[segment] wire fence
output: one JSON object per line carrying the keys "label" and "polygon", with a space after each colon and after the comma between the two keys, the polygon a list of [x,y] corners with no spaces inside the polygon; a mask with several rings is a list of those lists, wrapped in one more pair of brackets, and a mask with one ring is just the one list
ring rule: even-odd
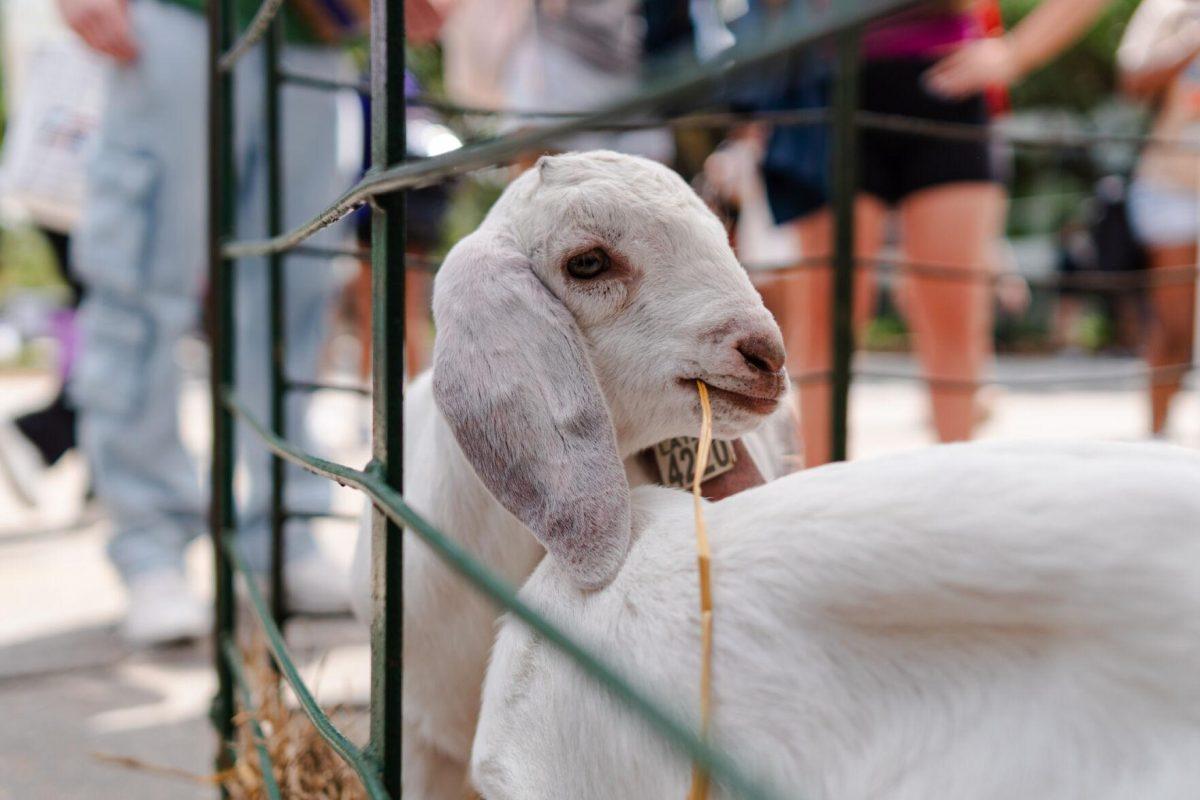
{"label": "wire fence", "polygon": [[[400,751],[403,600],[403,530],[419,538],[478,591],[526,623],[737,797],[778,798],[781,787],[767,788],[636,687],[636,677],[623,674],[520,601],[515,590],[406,504],[402,494],[402,436],[404,311],[403,276],[405,269],[436,270],[437,260],[403,252],[403,192],[510,161],[576,133],[662,127],[729,127],[747,124],[830,125],[835,148],[833,191],[836,225],[834,254],[781,265],[748,265],[762,281],[779,281],[816,268],[834,270],[834,345],[831,370],[796,377],[833,382],[834,457],[845,454],[847,394],[851,377],[914,378],[881,370],[850,370],[853,350],[850,309],[855,271],[870,270],[929,279],[994,284],[1000,277],[990,272],[892,259],[856,259],[852,254],[853,144],[856,129],[870,128],[952,139],[1000,141],[1030,149],[1079,148],[1105,143],[1136,143],[1200,151],[1195,142],[1085,133],[1034,137],[1012,131],[879,115],[855,110],[857,32],[864,23],[912,4],[911,0],[843,0],[825,15],[794,12],[762,39],[739,46],[717,61],[660,79],[633,96],[586,113],[474,108],[423,95],[408,100],[451,115],[553,121],[479,142],[431,159],[405,162],[404,27],[402,4],[372,0],[371,82],[337,80],[282,67],[281,0],[264,0],[246,31],[234,36],[232,0],[210,2],[209,254],[212,307],[213,452],[211,524],[216,556],[216,667],[220,684],[212,714],[222,743],[216,759],[221,770],[232,764],[235,709],[253,702],[237,648],[234,608],[237,575],[281,678],[290,685],[316,730],[359,776],[370,798],[400,797],[402,761]],[[289,510],[283,502],[285,461],[364,493],[374,504],[371,742],[360,749],[337,730],[301,679],[284,638],[283,522],[312,513]],[[285,373],[283,286],[285,253],[303,262],[344,256],[372,261],[372,386],[292,380]],[[285,84],[370,94],[372,101],[372,167],[363,178],[319,214],[288,231],[282,227],[279,202],[285,191],[279,168],[279,90]],[[832,107],[754,112],[703,110],[663,116],[660,110],[707,99],[716,88],[784,55],[833,37],[840,48]],[[268,231],[264,240],[234,240],[233,81],[235,65],[260,46],[265,52],[265,105],[268,110]],[[305,452],[285,437],[284,395],[326,390],[369,395],[373,402],[373,460],[362,470],[334,463]],[[269,267],[272,373],[270,420],[257,419],[238,396],[233,358],[235,296],[232,273],[240,259],[266,255]],[[264,596],[239,551],[233,487],[234,420],[241,420],[272,452],[272,558],[269,596]],[[1142,273],[1062,276],[1037,280],[1041,288],[1129,293],[1196,280],[1196,266]],[[366,204],[372,211],[372,247],[309,244],[308,238]],[[1075,376],[1072,380],[1117,380],[1183,374],[1191,365],[1182,364],[1134,373]],[[271,776],[270,755],[261,745],[255,748],[264,776]],[[975,389],[978,383],[932,378],[929,383]],[[1032,376],[1021,383],[1062,382],[1063,376]],[[263,790],[272,798],[280,795],[269,779]]]}
{"label": "wire fence", "polygon": [[[372,2],[372,171],[322,213],[293,230],[281,232],[277,203],[284,190],[278,168],[279,85],[290,77],[320,88],[344,89],[346,84],[286,74],[280,69],[280,2],[266,0],[248,30],[234,41],[230,0],[210,2],[210,257],[214,439],[211,522],[216,554],[216,662],[219,684],[213,715],[222,741],[217,766],[227,768],[233,759],[235,693],[247,693],[243,671],[237,666],[234,577],[239,575],[277,666],[319,733],[359,775],[370,797],[400,796],[401,671],[403,528],[421,538],[478,590],[527,623],[738,797],[776,797],[644,694],[608,664],[518,600],[515,591],[409,508],[402,500],[402,383],[389,373],[403,344],[403,284],[388,273],[403,269],[403,206],[396,193],[516,157],[569,134],[592,129],[701,94],[727,76],[743,73],[778,56],[907,5],[901,0],[858,0],[815,20],[796,14],[772,36],[684,76],[672,76],[633,97],[587,115],[473,145],[427,161],[404,164],[403,11],[384,0]],[[376,507],[374,584],[378,607],[372,633],[372,740],[366,749],[358,749],[336,730],[305,688],[283,641],[282,508],[283,460],[364,492]],[[281,253],[300,247],[302,254],[319,257],[344,254],[303,244],[310,236],[367,203],[372,206],[374,328],[374,461],[363,471],[306,455],[283,438],[282,397],[286,391],[315,389],[284,381]],[[259,42],[265,47],[268,150],[269,239],[255,242],[234,242],[232,67]],[[233,360],[234,291],[230,273],[239,258],[269,255],[273,361],[272,418],[267,424],[252,417],[237,396]],[[272,595],[269,608],[239,554],[233,490],[234,419],[240,419],[273,450]]]}

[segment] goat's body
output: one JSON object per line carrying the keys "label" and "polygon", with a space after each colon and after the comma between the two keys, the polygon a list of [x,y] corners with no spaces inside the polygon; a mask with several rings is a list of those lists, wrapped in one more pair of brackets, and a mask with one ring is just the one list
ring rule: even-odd
{"label": "goat's body", "polygon": [[[416,796],[433,800],[463,797],[468,760],[488,653],[495,633],[496,609],[490,602],[471,589],[416,536],[407,532],[404,569],[404,782]],[[479,481],[434,403],[428,372],[412,382],[405,395],[405,501],[476,558],[510,582],[519,585],[533,569],[545,551],[522,524],[506,511]],[[355,560],[356,607],[361,618],[369,620],[369,536],[361,535]]]}
{"label": "goat's body", "polygon": [[[715,600],[714,727],[716,742],[783,796],[810,798],[1192,798],[1200,794],[1200,456],[1162,446],[1082,445],[965,445],[807,471],[705,507],[712,544]],[[474,778],[488,800],[684,797],[691,769],[653,732],[519,622],[509,620],[500,634],[487,680],[474,757]],[[581,593],[547,558],[522,590],[526,600],[599,651],[682,718],[695,720],[698,707],[699,623],[691,500],[684,492],[645,487],[633,492],[635,543],[618,577],[603,592]]]}
{"label": "goat's body", "polygon": [[[415,535],[408,533],[404,567],[404,631],[405,787],[424,800],[459,800],[463,795],[485,670],[499,612],[447,566]],[[463,454],[433,399],[428,373],[415,379],[405,392],[405,499],[412,507],[512,585],[521,586],[545,553],[533,535],[488,492]],[[746,438],[747,448],[767,479],[781,474],[789,419],[785,411],[770,425]],[[355,558],[354,579],[356,609],[361,619],[370,620],[369,536],[364,528]],[[630,485],[638,486],[654,479],[635,457],[627,461]]]}

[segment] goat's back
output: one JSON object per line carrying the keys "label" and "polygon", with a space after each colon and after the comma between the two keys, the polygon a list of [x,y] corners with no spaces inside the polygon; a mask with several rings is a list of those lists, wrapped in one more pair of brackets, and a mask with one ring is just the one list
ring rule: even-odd
{"label": "goat's back", "polygon": [[[717,742],[786,796],[812,798],[1044,797],[1179,798],[1196,796],[1200,775],[1200,457],[1165,446],[1099,445],[963,445],[807,471],[706,507],[713,549],[715,592],[714,728]],[[507,621],[495,647],[474,754],[476,780],[488,798],[683,797],[690,768],[642,724],[520,624]],[[645,488],[635,492],[635,545],[618,579],[604,591],[582,595],[546,560],[527,583],[523,594],[536,607],[589,642],[681,717],[694,720],[698,706],[699,628],[691,499],[679,491]]]}

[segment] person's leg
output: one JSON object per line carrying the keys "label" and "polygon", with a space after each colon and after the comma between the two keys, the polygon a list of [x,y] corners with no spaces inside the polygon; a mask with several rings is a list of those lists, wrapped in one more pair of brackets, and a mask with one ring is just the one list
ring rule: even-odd
{"label": "person's leg", "polygon": [[141,55],[135,63],[114,70],[97,149],[90,170],[85,212],[73,243],[74,266],[89,289],[80,310],[81,351],[71,379],[71,392],[79,410],[80,442],[95,478],[97,492],[112,516],[114,532],[109,545],[110,558],[132,592],[126,635],[144,642],[203,632],[205,607],[188,604],[182,573],[184,545],[203,528],[203,505],[193,463],[182,443],[177,412],[182,377],[174,356],[178,340],[195,327],[204,259],[205,93],[205,25],[202,15],[149,0],[132,6]]}
{"label": "person's leg", "polygon": [[[791,376],[798,384],[805,467],[827,463],[831,456],[831,392],[829,374],[832,363],[832,304],[833,270],[828,261],[818,266],[803,269],[787,279],[782,291],[782,326]],[[882,244],[888,210],[878,198],[863,194],[856,202],[855,233],[857,256],[863,259],[875,256]],[[823,209],[793,223],[805,259],[830,259],[832,254],[833,228],[831,210]],[[860,329],[868,322],[874,295],[874,275],[870,269],[858,269],[855,278],[854,316],[856,329]]]}
{"label": "person's leg", "polygon": [[977,385],[992,355],[991,318],[991,284],[982,277],[990,275],[988,251],[1001,231],[1006,200],[1002,185],[989,182],[947,183],[917,191],[906,198],[899,207],[906,258],[918,263],[930,263],[944,269],[979,274],[982,280],[972,281],[914,273],[907,276],[909,321],[914,333],[917,353],[930,384],[933,419],[937,440],[945,442],[970,439],[977,421]]}
{"label": "person's leg", "polygon": [[428,366],[432,352],[432,324],[430,307],[433,275],[430,271],[411,265],[405,272],[405,308],[406,324],[405,331],[406,373],[410,378],[419,374]]}
{"label": "person's leg", "polygon": [[1164,432],[1171,401],[1181,386],[1183,372],[1173,369],[1189,363],[1192,357],[1192,342],[1195,308],[1195,278],[1182,280],[1171,272],[1195,266],[1198,251],[1195,244],[1156,246],[1147,248],[1152,277],[1156,276],[1163,282],[1149,291],[1151,318],[1145,349],[1145,357],[1151,370],[1150,389],[1151,432],[1156,435]]}
{"label": "person's leg", "polygon": [[[285,228],[301,224],[322,210],[346,188],[351,176],[339,168],[337,145],[337,100],[333,94],[301,87],[287,87],[283,93],[283,216]],[[291,380],[314,381],[318,376],[318,365],[336,292],[342,282],[330,263],[284,258],[286,375]],[[270,386],[267,274],[264,259],[239,261],[237,303],[238,343],[237,378],[239,395],[259,421],[269,420]],[[244,80],[239,72],[239,138],[245,154],[243,185],[239,193],[238,236],[256,238],[264,235],[265,182],[261,94],[261,61],[258,53],[247,61]],[[268,530],[270,487],[270,455],[257,436],[244,425],[238,428],[238,448],[249,477],[249,494],[239,516],[247,561],[254,570],[265,570],[269,562]],[[328,510],[331,487],[327,480],[289,464],[286,475],[285,505],[295,511],[320,513]],[[284,59],[298,68],[325,75],[346,75],[347,64],[338,52],[321,48],[288,48]],[[285,408],[288,436],[307,450],[313,450],[306,423],[310,394],[290,393]],[[299,563],[316,552],[308,521],[297,518],[288,523],[285,551],[289,562]],[[336,244],[347,231],[341,223],[311,239],[313,244]]]}

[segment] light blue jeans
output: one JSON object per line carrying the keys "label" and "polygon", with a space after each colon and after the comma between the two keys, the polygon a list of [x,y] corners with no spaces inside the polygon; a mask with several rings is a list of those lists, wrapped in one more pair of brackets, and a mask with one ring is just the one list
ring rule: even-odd
{"label": "light blue jeans", "polygon": [[[125,579],[148,570],[181,565],[185,546],[205,528],[206,490],[180,438],[181,424],[207,424],[207,420],[180,420],[181,371],[176,352],[182,336],[196,329],[206,285],[206,80],[207,30],[201,15],[157,0],[135,0],[131,7],[141,56],[133,65],[113,68],[98,145],[90,166],[89,192],[71,258],[89,290],[80,313],[82,346],[71,389],[80,412],[80,441],[91,466],[97,492],[114,521],[109,557]],[[353,176],[337,169],[337,100],[329,93],[289,86],[283,91],[284,219],[289,227],[311,217],[341,192]],[[262,53],[245,58],[235,76],[238,237],[259,238],[265,234],[265,163]],[[290,257],[286,274],[288,373],[297,380],[313,380],[337,281],[326,262]],[[261,420],[267,420],[269,403],[268,318],[265,261],[240,260],[237,275],[237,381],[239,394]],[[239,499],[239,522],[252,568],[265,569],[268,550],[269,455],[244,425],[237,430],[240,464],[248,486]],[[287,475],[288,506],[306,512],[327,508],[329,491],[326,481],[296,469]],[[316,47],[288,47],[284,59],[296,68],[329,76],[346,76],[349,65],[338,51]],[[297,520],[288,529],[287,552],[296,558],[311,554],[314,544],[307,526]],[[305,397],[292,397],[287,408],[290,434],[304,442]],[[340,232],[330,229],[314,242],[335,242]]]}

